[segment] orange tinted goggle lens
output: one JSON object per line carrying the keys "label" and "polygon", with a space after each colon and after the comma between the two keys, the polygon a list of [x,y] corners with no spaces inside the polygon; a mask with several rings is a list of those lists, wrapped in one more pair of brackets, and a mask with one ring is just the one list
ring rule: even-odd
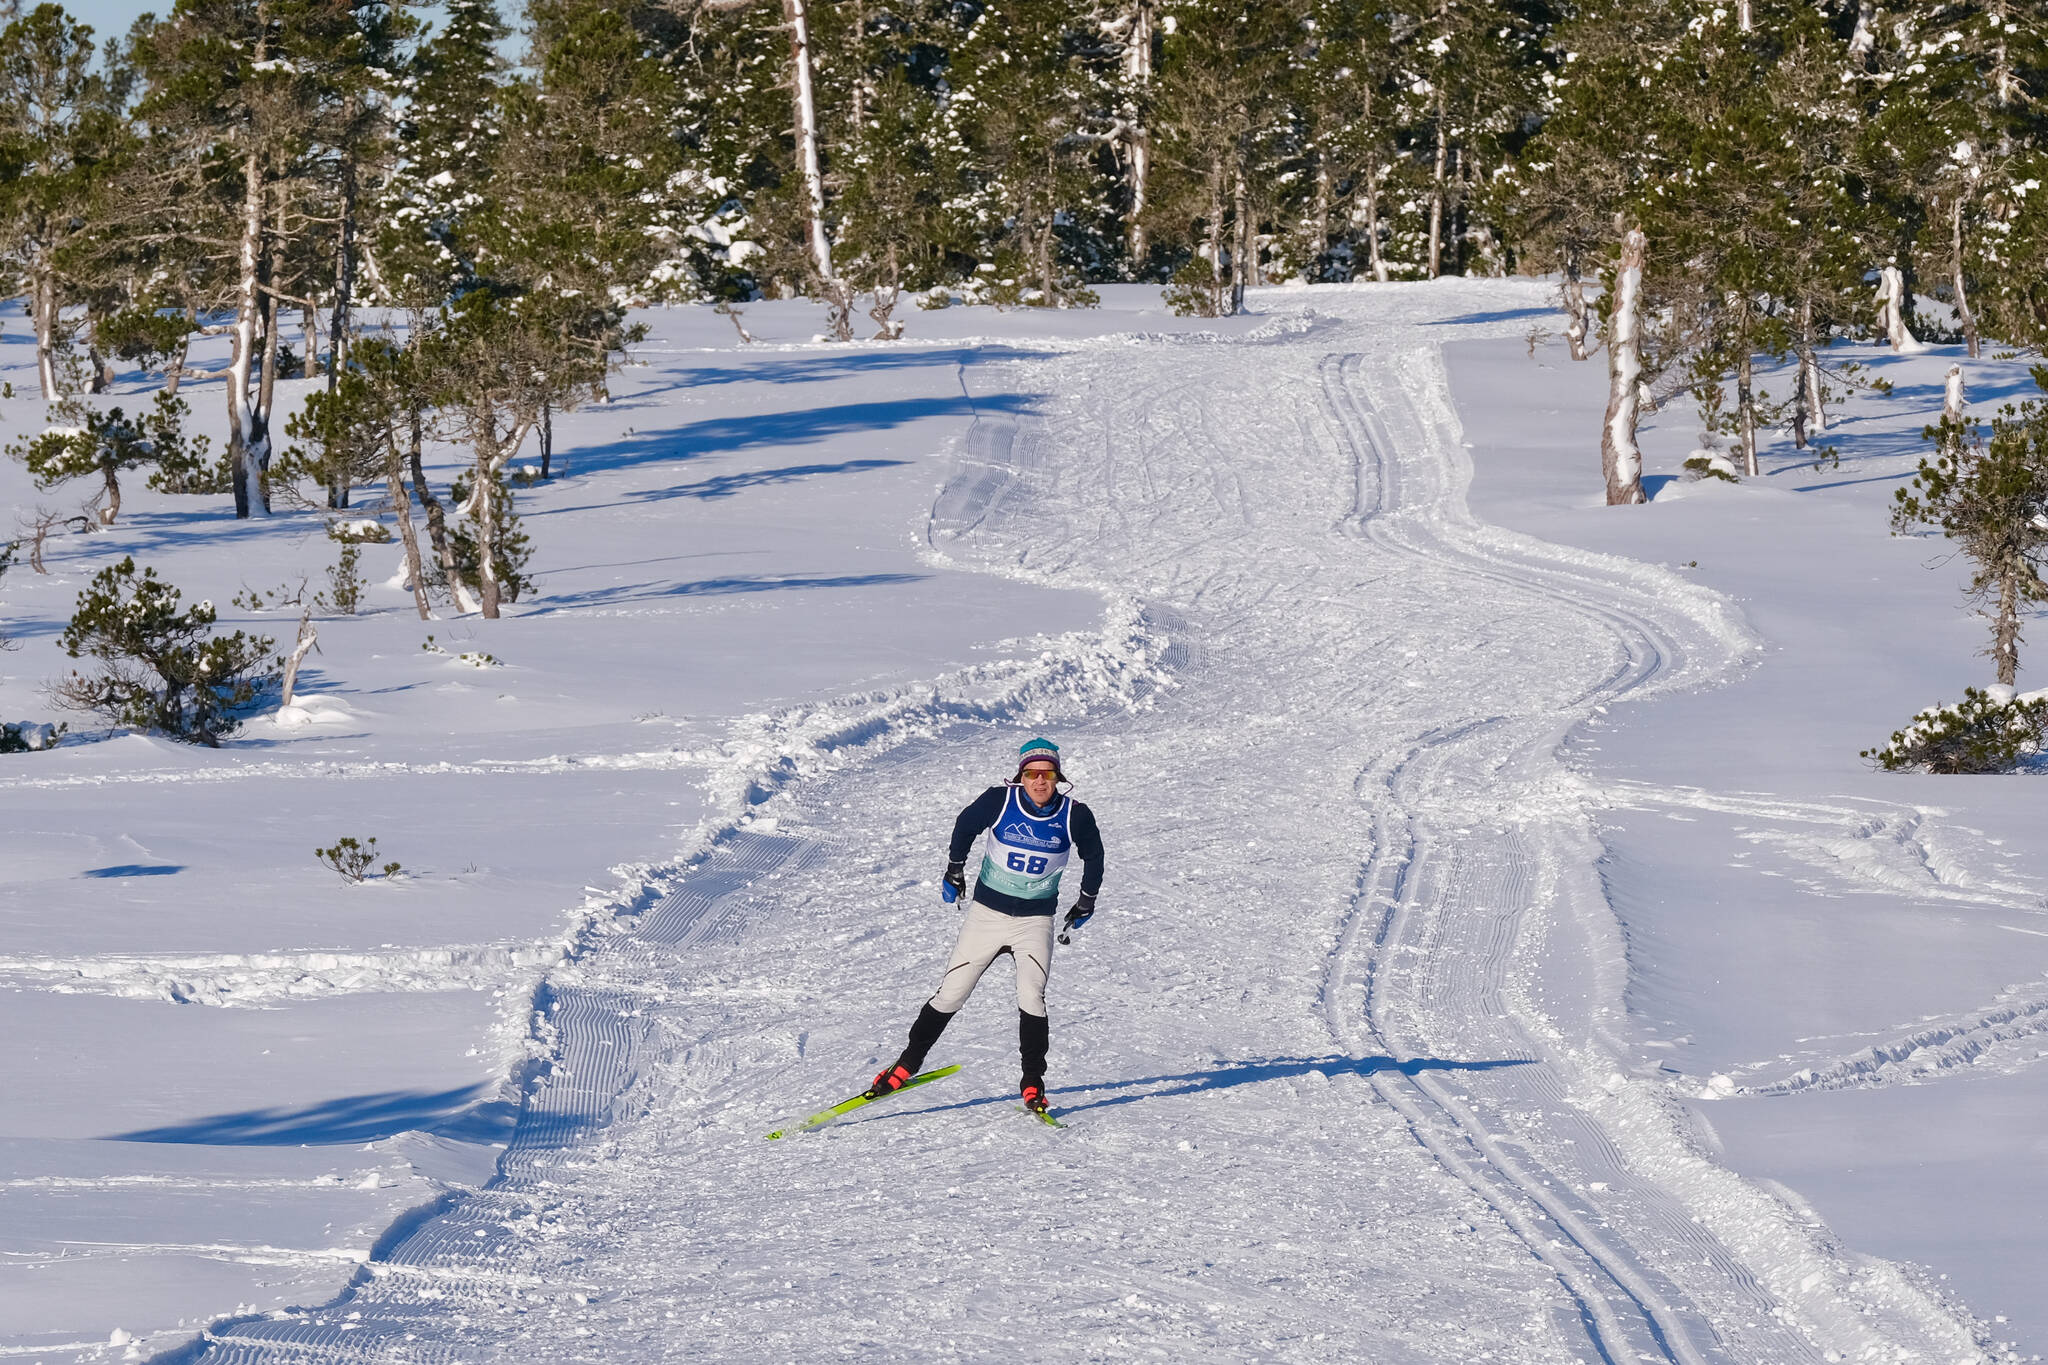
{"label": "orange tinted goggle lens", "polygon": [[1031,767],[1023,770],[1022,776],[1027,779],[1036,778],[1056,778],[1058,774],[1056,769],[1037,767]]}

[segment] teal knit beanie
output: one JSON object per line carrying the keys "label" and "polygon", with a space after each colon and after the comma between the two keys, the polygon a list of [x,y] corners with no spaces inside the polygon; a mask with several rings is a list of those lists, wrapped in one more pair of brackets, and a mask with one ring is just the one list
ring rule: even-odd
{"label": "teal knit beanie", "polygon": [[1043,737],[1036,737],[1020,745],[1017,773],[1020,778],[1024,768],[1028,763],[1050,761],[1054,767],[1056,775],[1062,777],[1058,746],[1052,741]]}

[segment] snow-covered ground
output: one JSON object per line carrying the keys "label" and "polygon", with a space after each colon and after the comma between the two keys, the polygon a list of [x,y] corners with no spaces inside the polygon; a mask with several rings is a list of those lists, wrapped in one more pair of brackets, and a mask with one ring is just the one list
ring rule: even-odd
{"label": "snow-covered ground", "polygon": [[[1766,479],[1737,489],[1669,480],[1694,439],[1676,411],[1650,434],[1656,502],[1597,508],[1598,371],[1524,335],[1549,316],[1541,283],[1447,282],[1260,292],[1254,316],[1206,326],[1162,316],[1152,290],[1115,289],[1085,314],[917,313],[908,345],[812,346],[802,304],[750,309],[751,349],[702,310],[665,311],[613,404],[561,424],[561,478],[525,497],[542,586],[502,622],[419,622],[388,583],[361,617],[323,619],[312,725],[261,720],[217,754],[131,736],[7,758],[0,789],[0,1001],[12,1042],[0,1079],[0,1353],[49,1360],[145,1357],[212,1327],[211,1360],[1172,1357],[1307,1360],[1970,1360],[2042,1349],[2037,1021],[2048,1020],[2048,922],[2033,781],[1877,776],[1854,755],[1982,671],[1955,563],[1884,525],[1950,357],[1873,358],[1898,387],[1850,401],[1834,470],[1774,447]],[[962,1074],[800,1141],[761,1142],[782,1120],[857,1089],[897,1049],[949,946],[956,914],[933,894],[950,817],[1039,729],[1058,737],[1109,844],[1103,914],[1059,953],[1053,976],[1055,1134],[1014,1113],[1015,1009],[1000,965],[933,1055]],[[35,689],[65,663],[52,642],[85,579],[126,552],[213,601],[323,573],[333,550],[308,512],[237,526],[217,502],[131,493],[121,523],[7,579],[0,719],[51,718]],[[345,887],[310,852],[340,834],[376,835],[404,878]],[[1971,365],[1974,397],[2018,392],[2019,365]],[[14,504],[54,503],[7,463],[0,487]],[[14,325],[0,347],[18,393],[31,375]],[[6,403],[8,430],[33,430],[40,404]]]}

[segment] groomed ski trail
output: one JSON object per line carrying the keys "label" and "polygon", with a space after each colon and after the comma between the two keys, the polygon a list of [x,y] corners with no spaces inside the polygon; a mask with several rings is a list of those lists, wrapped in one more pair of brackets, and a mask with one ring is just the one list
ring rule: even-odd
{"label": "groomed ski trail", "polygon": [[[1723,603],[1659,570],[1539,544],[1475,523],[1439,343],[1521,330],[1508,285],[1315,290],[1316,310],[1244,339],[1117,338],[963,378],[1043,395],[1033,417],[982,422],[932,516],[935,549],[955,561],[1109,593],[1111,626],[934,689],[762,721],[733,745],[735,823],[628,932],[593,939],[547,983],[519,1127],[497,1183],[394,1235],[337,1305],[218,1331],[205,1358],[219,1361],[788,1359],[1114,1359],[1780,1361],[1979,1359],[1969,1325],[1890,1266],[1842,1251],[1810,1217],[1714,1165],[1666,1089],[1619,1062],[1624,952],[1596,874],[1595,795],[1560,758],[1578,724],[1615,701],[1732,678],[1752,644]],[[945,1090],[781,1144],[759,1134],[867,1079],[931,988],[956,924],[934,888],[951,814],[1001,770],[1022,731],[1058,736],[1109,843],[1103,914],[1055,957],[1052,1099],[1072,1127],[1055,1134],[1014,1114],[1015,1014],[1004,967],[993,970],[930,1061],[966,1065]]]}

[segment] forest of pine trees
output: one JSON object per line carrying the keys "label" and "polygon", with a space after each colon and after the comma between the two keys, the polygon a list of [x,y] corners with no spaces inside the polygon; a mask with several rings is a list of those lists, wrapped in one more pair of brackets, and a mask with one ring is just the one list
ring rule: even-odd
{"label": "forest of pine trees", "polygon": [[[2038,0],[787,0],[529,0],[518,14],[475,0],[183,0],[123,34],[97,34],[55,4],[12,7],[0,43],[0,295],[22,300],[46,400],[101,390],[118,360],[160,375],[167,395],[199,377],[187,357],[193,336],[231,337],[222,386],[192,389],[224,455],[209,465],[173,439],[157,487],[232,496],[239,515],[263,515],[280,496],[346,507],[354,484],[374,481],[398,496],[416,582],[491,617],[522,585],[509,462],[531,443],[546,464],[553,413],[602,395],[641,304],[670,300],[818,299],[835,336],[899,335],[908,304],[1085,307],[1103,281],[1159,281],[1183,312],[1229,314],[1253,285],[1519,272],[1556,275],[1572,352],[1609,366],[1612,398],[1602,438],[1610,502],[1641,501],[1636,414],[1689,389],[1736,467],[1755,473],[1758,430],[1782,424],[1802,447],[1826,431],[1829,394],[1856,380],[1827,359],[1840,336],[2037,348],[2048,335],[2048,29]],[[420,452],[432,440],[457,444],[474,462],[452,489],[429,487]],[[287,424],[273,414],[278,376],[324,377],[322,390]],[[1755,378],[1767,362],[1796,360],[1797,382],[1771,394]],[[372,339],[359,323],[370,312],[408,324]],[[111,454],[66,456],[113,482]]]}

